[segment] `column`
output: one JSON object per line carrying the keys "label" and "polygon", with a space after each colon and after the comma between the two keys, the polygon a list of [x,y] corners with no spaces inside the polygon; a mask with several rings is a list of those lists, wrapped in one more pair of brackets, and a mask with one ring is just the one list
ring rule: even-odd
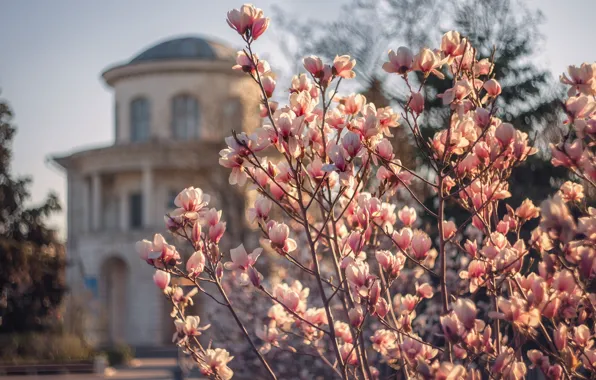
{"label": "column", "polygon": [[120,195],[119,210],[119,215],[120,227],[121,231],[127,231],[129,228],[129,199],[128,195],[126,191],[122,191]]}
{"label": "column", "polygon": [[[90,193],[90,185],[87,177],[83,177],[81,181],[80,180],[80,184],[82,191],[82,215],[81,217],[82,231],[86,233],[90,231],[90,222],[91,218],[90,209],[90,204],[91,200]],[[69,230],[75,227],[73,226],[69,226]]]}
{"label": "column", "polygon": [[99,173],[94,173],[92,176],[92,211],[93,229],[98,232],[101,228],[102,210],[101,178]]}
{"label": "column", "polygon": [[142,193],[143,215],[143,227],[150,227],[152,222],[152,217],[153,201],[152,197],[153,187],[153,172],[151,167],[147,165],[143,168],[142,177]]}

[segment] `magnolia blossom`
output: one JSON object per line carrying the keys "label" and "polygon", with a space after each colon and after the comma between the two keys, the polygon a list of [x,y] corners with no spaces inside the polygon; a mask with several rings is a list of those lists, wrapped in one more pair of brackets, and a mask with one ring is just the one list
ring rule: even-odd
{"label": "magnolia blossom", "polygon": [[199,188],[190,187],[185,189],[176,196],[174,203],[178,208],[171,213],[172,217],[182,216],[189,219],[193,220],[198,218],[201,211],[210,201],[210,196],[206,194]]}
{"label": "magnolia blossom", "polygon": [[241,35],[243,35],[250,31],[250,36],[254,41],[265,32],[269,24],[269,18],[263,17],[263,11],[260,9],[255,7],[251,4],[245,4],[239,9],[233,9],[227,13],[227,22],[230,27],[235,30]]}
{"label": "magnolia blossom", "polygon": [[465,42],[457,31],[449,31],[443,35],[441,42],[441,50],[445,55],[454,57],[462,55],[464,53],[466,46]]}
{"label": "magnolia blossom", "polygon": [[207,349],[204,354],[200,354],[200,369],[202,374],[208,376],[216,375],[223,380],[228,380],[232,378],[234,373],[227,365],[234,357],[230,355],[228,351],[220,348],[214,349]]}
{"label": "magnolia blossom", "polygon": [[268,225],[268,233],[270,242],[273,247],[285,253],[289,253],[295,250],[297,246],[296,241],[293,239],[289,238],[289,227],[283,223],[279,223],[275,221],[271,221]]}
{"label": "magnolia blossom", "polygon": [[499,142],[505,146],[509,145],[509,144],[513,139],[515,134],[515,130],[513,126],[511,124],[507,123],[502,123],[497,127],[495,132],[495,136]]}
{"label": "magnolia blossom", "polygon": [[483,88],[487,91],[487,95],[493,97],[500,95],[501,91],[501,87],[499,83],[494,79],[490,79],[490,80],[484,83]]}
{"label": "magnolia blossom", "polygon": [[427,48],[423,48],[414,58],[413,69],[422,72],[426,75],[433,74],[442,80],[445,76],[438,70],[446,61],[437,53]]}
{"label": "magnolia blossom", "polygon": [[540,210],[533,204],[531,200],[527,199],[523,201],[523,203],[517,208],[516,212],[516,215],[523,220],[527,220],[531,219],[536,218],[540,215]]}
{"label": "magnolia blossom", "polygon": [[386,72],[391,73],[405,74],[412,69],[413,62],[414,58],[413,54],[409,48],[405,47],[399,47],[397,51],[389,50],[388,54],[389,62],[384,63],[382,67]]}
{"label": "magnolia blossom", "polygon": [[419,114],[423,112],[424,110],[424,97],[418,92],[411,94],[410,99],[408,103],[409,107],[416,113]]}
{"label": "magnolia blossom", "polygon": [[574,183],[570,181],[566,181],[561,187],[559,193],[562,199],[566,202],[577,202],[581,201],[584,197],[584,189],[582,185],[577,183]]}
{"label": "magnolia blossom", "polygon": [[356,64],[356,60],[351,60],[351,57],[347,55],[340,56],[336,56],[333,63],[333,70],[334,74],[342,78],[349,79],[354,78],[356,74],[354,73],[353,69]]}
{"label": "magnolia blossom", "polygon": [[[235,271],[239,273],[241,283],[246,284],[250,282],[254,284],[262,276],[257,272],[253,272],[253,267],[263,250],[262,248],[256,248],[252,253],[248,254],[242,243],[237,247],[230,250],[231,261],[224,263],[224,268],[231,271]],[[252,276],[257,278],[249,278]]]}
{"label": "magnolia blossom", "polygon": [[404,206],[398,213],[398,217],[403,224],[408,227],[411,227],[416,220],[417,216],[416,211],[413,207]]}
{"label": "magnolia blossom", "polygon": [[415,256],[419,260],[423,260],[427,255],[431,247],[431,241],[428,235],[422,231],[416,230],[413,235],[411,246]]}
{"label": "magnolia blossom", "polygon": [[171,277],[170,273],[162,271],[163,270],[157,270],[153,276],[153,280],[156,286],[163,290],[165,290],[169,285]]}
{"label": "magnolia blossom", "polygon": [[272,207],[273,203],[271,200],[263,196],[259,196],[254,203],[254,208],[249,208],[247,214],[248,212],[248,218],[253,224],[255,220],[261,220],[266,221]]}

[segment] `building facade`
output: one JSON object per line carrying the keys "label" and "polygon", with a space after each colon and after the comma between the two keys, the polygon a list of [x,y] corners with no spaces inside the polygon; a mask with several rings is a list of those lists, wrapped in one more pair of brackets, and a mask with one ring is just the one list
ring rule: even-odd
{"label": "building facade", "polygon": [[243,199],[227,183],[228,170],[218,165],[218,151],[223,148],[223,139],[234,130],[250,131],[260,125],[258,91],[251,79],[231,69],[236,52],[225,45],[197,37],[187,37],[168,40],[146,50],[128,62],[108,68],[102,75],[103,80],[114,90],[115,140],[112,145],[55,156],[52,160],[63,168],[67,176],[67,200],[68,210],[67,255],[71,264],[67,274],[74,302],[82,302],[85,312],[85,330],[92,341],[99,345],[125,343],[137,346],[160,345],[171,341],[173,325],[168,315],[171,309],[152,282],[153,269],[139,261],[134,246],[136,241],[164,231],[164,215],[173,208],[174,197],[182,189],[189,186],[201,187],[214,198],[215,205],[224,208],[229,231],[239,233],[243,230]]}

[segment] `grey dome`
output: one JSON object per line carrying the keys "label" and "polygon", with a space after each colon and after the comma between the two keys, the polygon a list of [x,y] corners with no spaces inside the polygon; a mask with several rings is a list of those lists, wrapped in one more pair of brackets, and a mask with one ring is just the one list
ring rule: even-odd
{"label": "grey dome", "polygon": [[144,62],[177,59],[219,60],[226,59],[233,59],[235,51],[228,46],[199,37],[183,37],[168,40],[157,44],[142,52],[131,60],[129,64]]}

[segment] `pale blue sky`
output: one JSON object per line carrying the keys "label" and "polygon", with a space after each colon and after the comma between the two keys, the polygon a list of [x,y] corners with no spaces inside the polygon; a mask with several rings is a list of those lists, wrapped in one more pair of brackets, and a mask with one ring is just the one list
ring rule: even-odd
{"label": "pale blue sky", "polygon": [[[0,96],[9,100],[16,114],[15,122],[19,128],[14,145],[13,173],[33,176],[33,201],[40,201],[51,188],[59,194],[64,204],[66,192],[64,174],[46,162],[48,155],[76,150],[86,146],[108,144],[113,140],[112,93],[100,79],[100,73],[109,65],[126,60],[157,41],[176,35],[201,34],[239,45],[238,38],[225,22],[225,14],[228,9],[241,5],[243,1],[229,0],[105,0],[99,1],[65,0],[0,0]],[[530,5],[540,7],[547,18],[542,30],[546,37],[545,50],[538,60],[557,75],[569,64],[596,60],[596,51],[592,38],[596,33],[596,26],[592,19],[596,13],[596,0],[530,0]],[[270,16],[272,3],[306,15],[304,17],[331,18],[344,0],[253,0]],[[269,53],[274,60],[276,48],[269,38],[261,38],[257,50]],[[65,212],[51,220],[53,224],[61,228],[65,226]],[[275,32],[275,19],[270,29]]]}

